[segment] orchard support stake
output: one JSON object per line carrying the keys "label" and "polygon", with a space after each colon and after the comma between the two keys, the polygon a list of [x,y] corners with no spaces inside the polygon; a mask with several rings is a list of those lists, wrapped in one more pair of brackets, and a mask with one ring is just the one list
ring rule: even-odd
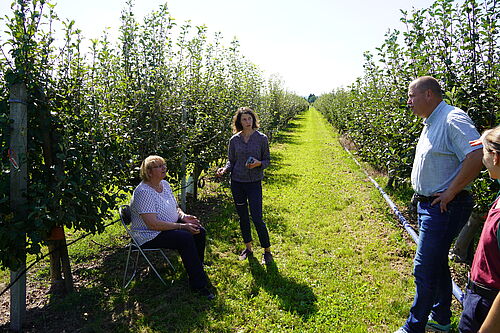
{"label": "orchard support stake", "polygon": [[[182,150],[181,167],[181,205],[180,203],[181,208],[185,213],[186,211],[186,177],[187,173],[186,168],[186,151],[185,138],[186,134],[183,134],[184,136],[182,147],[183,151]],[[185,105],[183,105],[182,110],[182,122],[183,126],[187,126],[186,125],[187,114]]]}
{"label": "orchard support stake", "polygon": [[[11,132],[9,152],[9,156],[11,164],[10,169],[10,200],[11,208],[17,219],[26,219],[26,212],[27,170],[27,160],[26,156],[27,152],[27,95],[26,86],[21,83],[15,83],[10,88],[10,106]],[[10,277],[13,282],[21,273],[22,275],[13,286],[10,293],[10,329],[16,331],[21,331],[26,311],[26,278],[24,271],[26,265],[24,257],[23,263],[16,272],[11,271]],[[25,241],[19,246],[25,249]]]}

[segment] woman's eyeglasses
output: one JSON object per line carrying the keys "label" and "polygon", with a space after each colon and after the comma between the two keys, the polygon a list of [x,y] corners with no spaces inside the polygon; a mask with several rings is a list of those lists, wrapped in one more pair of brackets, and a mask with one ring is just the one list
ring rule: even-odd
{"label": "woman's eyeglasses", "polygon": [[165,168],[166,170],[166,165],[165,164],[161,164],[159,165],[153,166],[150,168],[163,168],[161,169]]}

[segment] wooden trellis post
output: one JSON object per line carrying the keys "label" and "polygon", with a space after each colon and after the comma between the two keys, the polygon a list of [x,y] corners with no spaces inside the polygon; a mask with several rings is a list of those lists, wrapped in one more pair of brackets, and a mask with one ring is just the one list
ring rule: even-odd
{"label": "wooden trellis post", "polygon": [[[186,167],[186,147],[185,140],[186,134],[183,134],[184,136],[182,147],[181,168],[181,177],[182,175],[181,184],[181,202],[180,206],[183,211],[186,212],[186,174],[187,176]],[[187,115],[186,108],[183,101],[182,114],[182,125],[186,127],[186,123]]]}
{"label": "wooden trellis post", "polygon": [[[26,212],[27,170],[27,160],[26,156],[27,152],[27,95],[26,86],[22,83],[16,83],[10,87],[10,108],[11,132],[9,149],[10,167],[10,201],[11,207],[17,219],[25,219],[27,216]],[[10,328],[15,331],[21,331],[26,309],[26,276],[24,272],[26,266],[25,259],[17,272],[11,272],[11,281],[14,281],[22,272],[22,275],[12,287],[10,291]],[[18,246],[25,248],[24,242]]]}

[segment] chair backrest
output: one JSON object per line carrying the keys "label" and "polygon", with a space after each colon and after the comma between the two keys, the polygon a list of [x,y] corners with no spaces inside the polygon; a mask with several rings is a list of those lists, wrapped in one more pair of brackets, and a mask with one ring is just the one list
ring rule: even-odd
{"label": "chair backrest", "polygon": [[135,240],[133,232],[130,229],[129,227],[131,223],[131,209],[129,205],[123,205],[119,207],[119,213],[121,222],[128,235],[130,236],[131,240],[131,244],[135,244],[135,247],[139,248],[140,246],[136,239]]}
{"label": "chair backrest", "polygon": [[131,210],[129,205],[121,205],[119,209],[119,214],[122,221],[124,225],[130,225],[131,221]]}

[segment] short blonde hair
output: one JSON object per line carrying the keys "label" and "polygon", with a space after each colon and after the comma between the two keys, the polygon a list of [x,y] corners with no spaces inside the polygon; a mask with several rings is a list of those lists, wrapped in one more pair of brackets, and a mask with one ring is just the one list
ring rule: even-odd
{"label": "short blonde hair", "polygon": [[149,170],[160,165],[165,164],[165,160],[162,157],[154,155],[150,155],[152,156],[148,156],[146,159],[145,158],[141,164],[140,171],[140,176],[143,181],[149,181],[150,179]]}
{"label": "short blonde hair", "polygon": [[500,154],[500,125],[492,129],[485,131],[482,136],[482,142],[485,148],[489,151],[495,151]]}

